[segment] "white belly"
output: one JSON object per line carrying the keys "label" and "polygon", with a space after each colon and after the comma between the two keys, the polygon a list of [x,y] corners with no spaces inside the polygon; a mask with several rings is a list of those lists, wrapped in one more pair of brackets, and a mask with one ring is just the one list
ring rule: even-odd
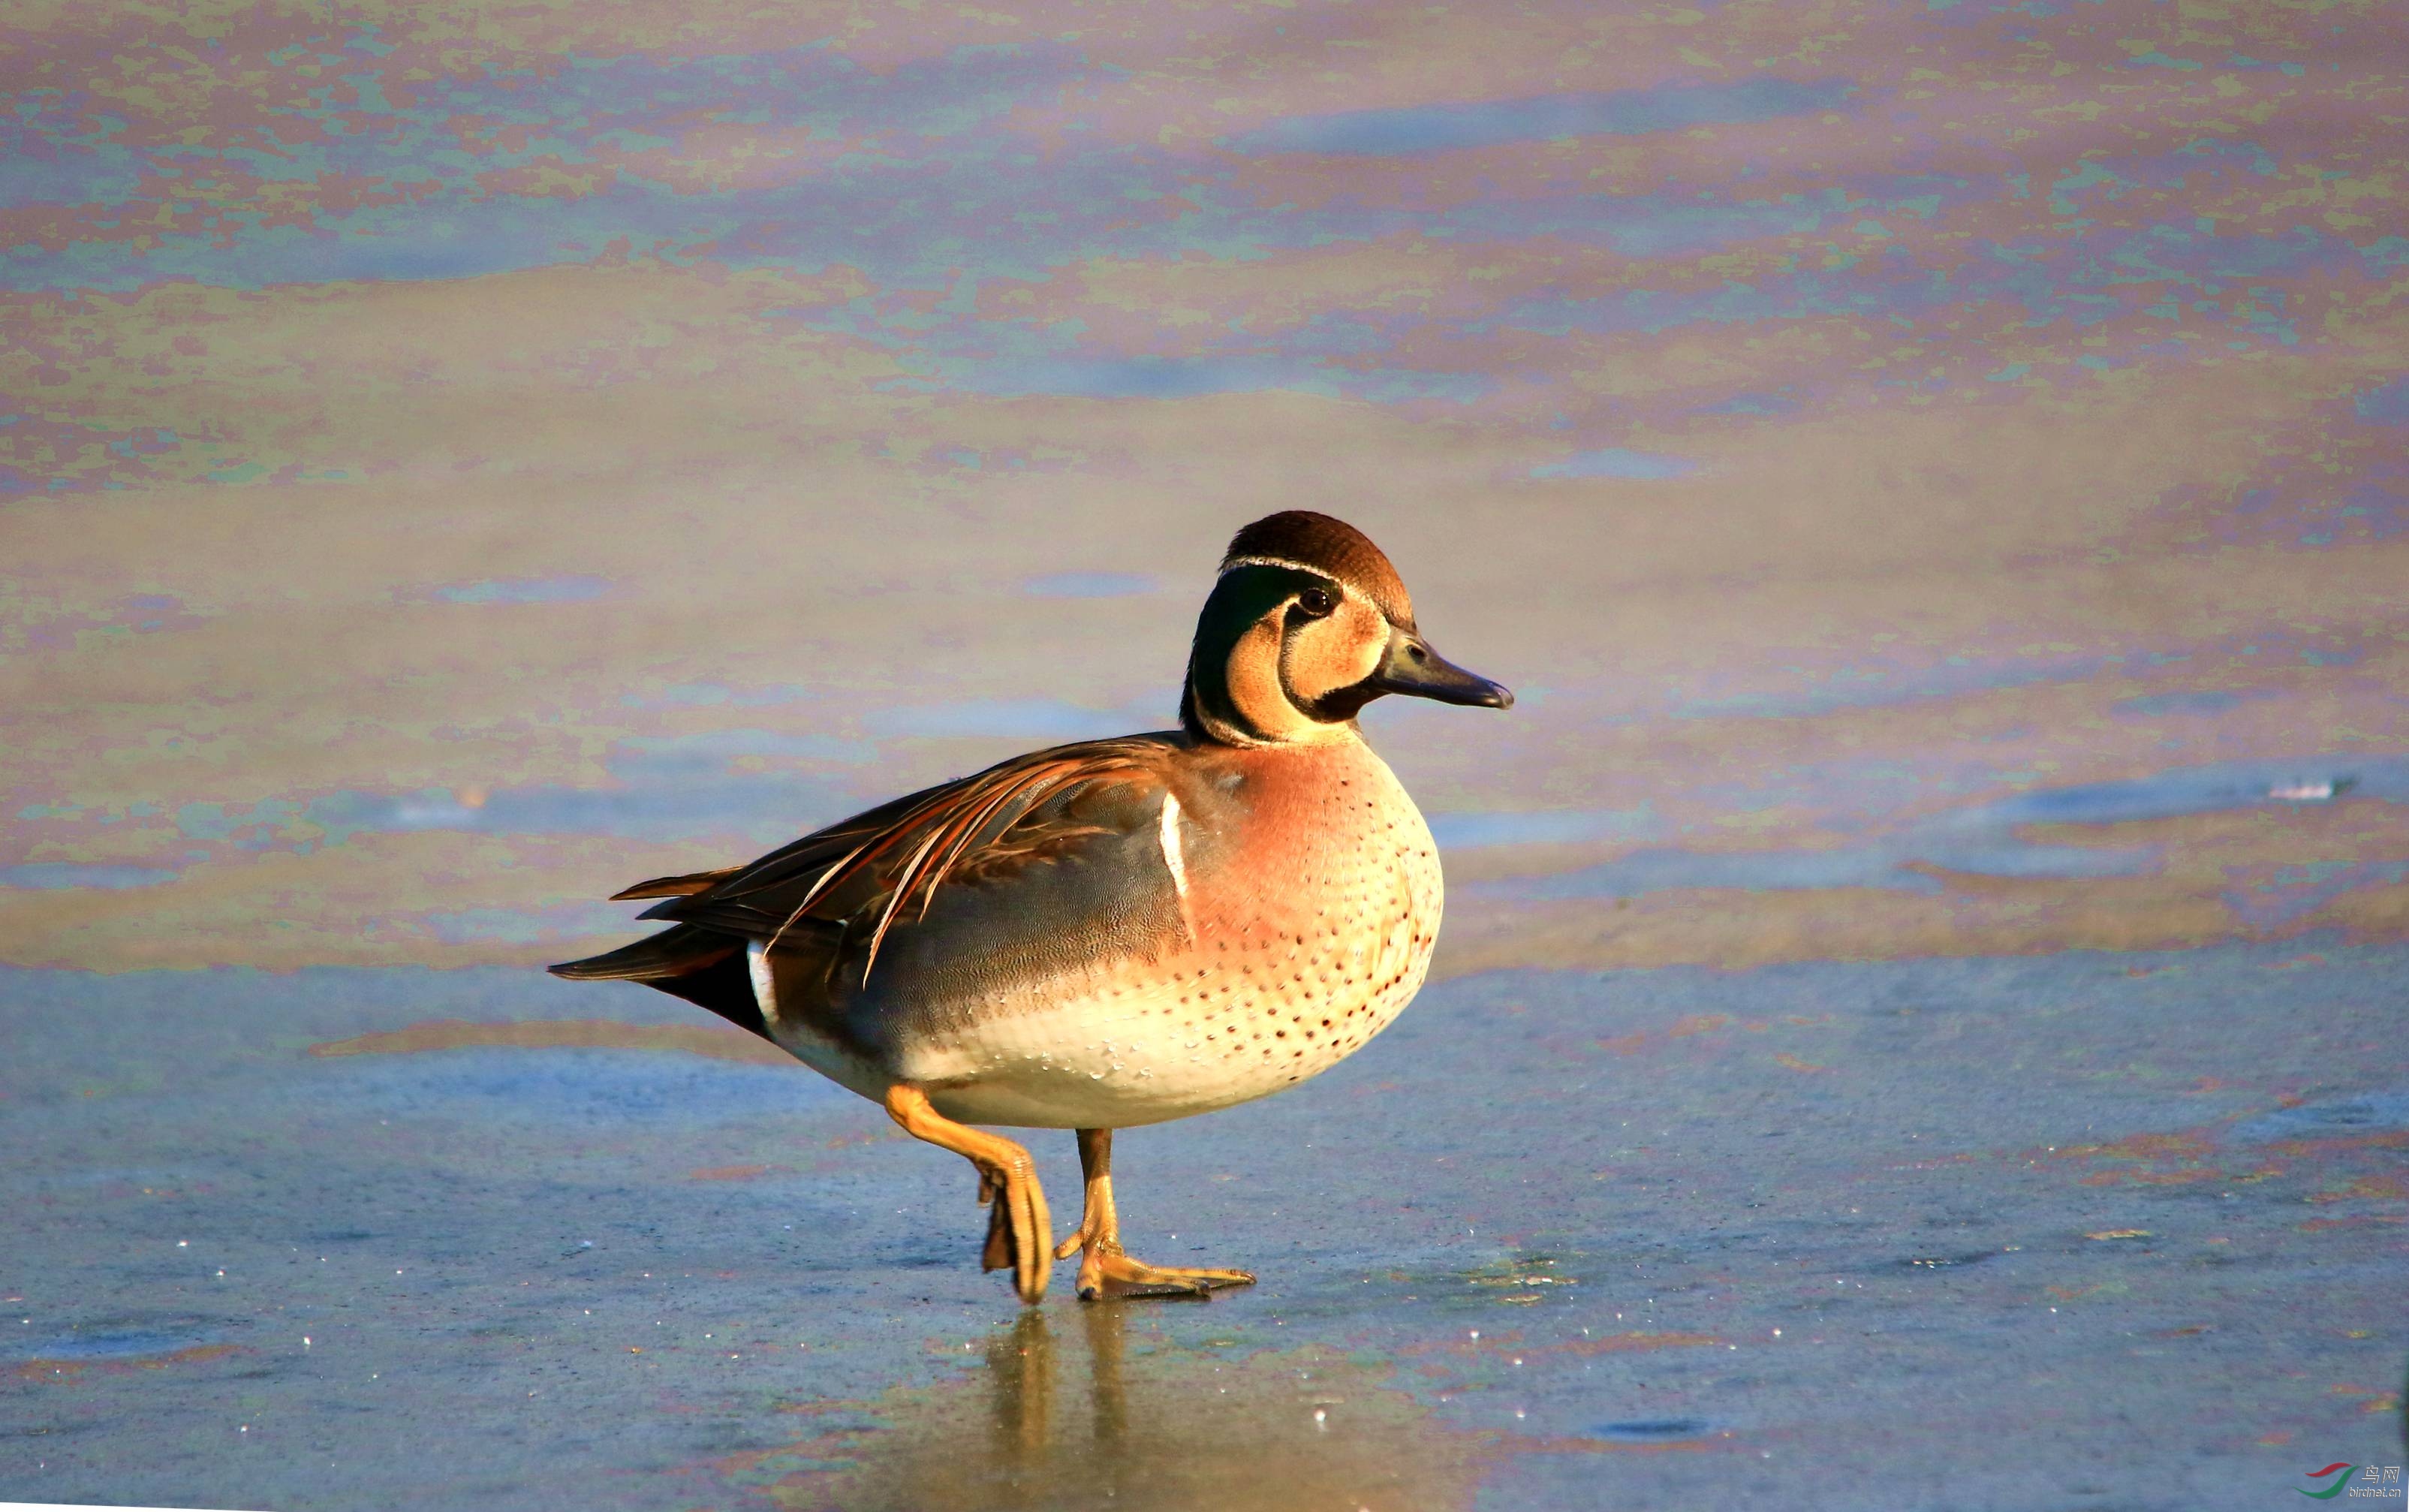
{"label": "white belly", "polygon": [[1364,978],[1369,990],[1325,994],[1218,993],[1213,973],[1142,994],[1123,994],[1105,1002],[1077,1000],[996,1016],[961,1034],[917,1045],[903,1068],[909,1078],[927,1087],[938,1111],[961,1122],[1061,1128],[1124,1128],[1178,1118],[1264,1097],[1326,1071],[1388,1026],[1420,989],[1431,957],[1430,939],[1402,930],[1373,947]]}

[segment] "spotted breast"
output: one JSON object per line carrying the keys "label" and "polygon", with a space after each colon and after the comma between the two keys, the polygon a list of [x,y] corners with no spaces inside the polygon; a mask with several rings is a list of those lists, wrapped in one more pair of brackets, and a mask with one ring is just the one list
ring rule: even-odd
{"label": "spotted breast", "polygon": [[[1117,960],[1090,960],[1037,980],[976,985],[1011,1004],[1003,1014],[930,1001],[929,983],[904,968],[882,993],[924,1020],[902,1066],[946,1116],[965,1121],[1046,1127],[1122,1127],[1161,1121],[1262,1097],[1328,1069],[1386,1027],[1413,997],[1425,975],[1440,921],[1443,886],[1435,844],[1421,814],[1385,763],[1363,742],[1234,751],[1195,768],[1159,799],[1148,842],[1157,853],[1156,925]],[[789,1045],[814,1062],[830,1050]]]}

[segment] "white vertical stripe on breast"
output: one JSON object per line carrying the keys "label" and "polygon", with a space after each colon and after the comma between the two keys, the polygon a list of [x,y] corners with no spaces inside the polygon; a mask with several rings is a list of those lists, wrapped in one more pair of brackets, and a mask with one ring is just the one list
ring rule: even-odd
{"label": "white vertical stripe on breast", "polygon": [[1166,793],[1162,805],[1160,833],[1160,842],[1166,868],[1174,884],[1179,905],[1184,933],[1192,941],[1194,932],[1188,907],[1189,886],[1185,869],[1183,848],[1180,831],[1180,808],[1176,796]]}
{"label": "white vertical stripe on breast", "polygon": [[774,1027],[780,1022],[775,995],[774,978],[765,943],[757,939],[747,943],[748,968],[757,1002],[767,1024]]}

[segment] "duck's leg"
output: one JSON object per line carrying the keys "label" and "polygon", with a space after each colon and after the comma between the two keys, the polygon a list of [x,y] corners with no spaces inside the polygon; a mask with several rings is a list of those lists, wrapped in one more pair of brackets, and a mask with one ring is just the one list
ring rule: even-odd
{"label": "duck's leg", "polygon": [[1120,1244],[1110,1174],[1111,1129],[1083,1129],[1076,1131],[1085,1181],[1085,1206],[1080,1225],[1054,1253],[1059,1260],[1085,1250],[1077,1279],[1077,1296],[1091,1301],[1106,1295],[1208,1294],[1213,1288],[1251,1284],[1256,1279],[1251,1273],[1236,1270],[1154,1267],[1126,1255]]}
{"label": "duck's leg", "polygon": [[982,1258],[985,1270],[1012,1269],[1020,1299],[1033,1305],[1045,1295],[1052,1259],[1050,1220],[1043,1192],[1027,1150],[1012,1141],[959,1124],[937,1113],[920,1087],[900,1083],[888,1087],[883,1102],[893,1119],[910,1135],[967,1158],[980,1173],[980,1201],[990,1203],[989,1225]]}

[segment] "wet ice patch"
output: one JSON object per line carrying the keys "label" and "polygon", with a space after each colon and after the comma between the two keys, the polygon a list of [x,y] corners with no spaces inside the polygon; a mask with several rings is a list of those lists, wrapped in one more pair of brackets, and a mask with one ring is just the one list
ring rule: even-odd
{"label": "wet ice patch", "polygon": [[2255,1142],[2344,1136],[2361,1133],[2384,1133],[2409,1128],[2409,1086],[2315,1100],[2246,1119],[2233,1127],[2234,1138]]}
{"label": "wet ice patch", "polygon": [[632,708],[703,707],[729,706],[757,707],[790,704],[810,698],[813,693],[801,684],[785,683],[739,688],[714,682],[697,681],[669,684],[650,694],[632,692],[622,695],[620,704]]}
{"label": "wet ice patch", "polygon": [[359,832],[462,831],[493,834],[606,834],[668,841],[736,833],[759,842],[777,841],[844,814],[853,805],[848,780],[825,768],[867,762],[876,752],[871,743],[822,734],[795,734],[755,728],[729,728],[668,738],[632,738],[617,743],[608,759],[612,786],[582,787],[557,785],[395,793],[345,788],[307,800],[270,799],[244,807],[207,802],[185,803],[173,816],[182,836],[250,851],[301,850],[341,843]]}
{"label": "wet ice patch", "polygon": [[2358,418],[2366,422],[2384,425],[2409,425],[2409,376],[2402,376],[2355,396],[2354,406]]}
{"label": "wet ice patch", "polygon": [[1551,899],[1627,898],[1660,891],[1728,888],[1753,892],[1862,887],[1932,894],[1946,891],[1946,882],[1920,866],[1941,871],[2008,878],[2056,878],[2130,875],[2147,871],[2156,861],[2155,850],[2027,844],[2004,833],[1983,842],[1940,842],[1922,836],[1832,849],[1721,853],[1657,847],[1635,852],[1605,864],[1535,883],[1518,882],[1473,886],[1470,893],[1510,892],[1517,896]]}
{"label": "wet ice patch", "polygon": [[1945,891],[1944,872],[2030,880],[2141,875],[2158,864],[2156,847],[2052,843],[2030,839],[2026,827],[2113,825],[2250,808],[2286,808],[2362,798],[2409,803],[2409,756],[2360,758],[2331,756],[2172,769],[2145,778],[2028,790],[1908,821],[1893,832],[1854,845],[1724,853],[1652,846],[1595,866],[1545,879],[1476,886],[1473,893],[1555,899],[1618,898],[1678,889],[1797,890],[1858,886],[1926,893]]}
{"label": "wet ice patch", "polygon": [[105,1361],[151,1357],[223,1342],[227,1330],[213,1320],[194,1318],[113,1320],[17,1339],[0,1333],[0,1358],[68,1361]]}
{"label": "wet ice patch", "polygon": [[1694,464],[1682,458],[1611,447],[1579,453],[1560,462],[1534,466],[1528,475],[1535,479],[1608,479],[1631,481],[1658,481],[1680,477],[1693,470]]}
{"label": "wet ice patch", "polygon": [[1031,576],[1023,582],[1023,589],[1032,597],[1054,598],[1094,598],[1141,596],[1156,591],[1156,580],[1146,574],[1111,571],[1067,571]]}
{"label": "wet ice patch", "polygon": [[1009,738],[1066,741],[1109,737],[1134,728],[1132,716],[1125,711],[1098,710],[1057,699],[1037,698],[1012,699],[972,699],[942,704],[900,707],[873,712],[862,723],[878,735],[930,738]]}
{"label": "wet ice patch", "polygon": [[611,585],[607,579],[593,576],[574,575],[555,577],[485,580],[434,588],[429,596],[441,602],[463,604],[535,604],[590,601],[607,595]]}
{"label": "wet ice patch", "polygon": [[1642,135],[1709,124],[1745,122],[1839,108],[1854,90],[1841,80],[1805,81],[1761,78],[1728,84],[1670,85],[1608,93],[1568,93],[1522,98],[1375,108],[1286,118],[1223,141],[1231,150],[1247,154],[1291,152],[1375,156],[1401,156],[1598,135]]}
{"label": "wet ice patch", "polygon": [[959,367],[957,387],[1002,396],[1056,396],[1098,398],[1184,398],[1223,394],[1283,391],[1386,402],[1416,398],[1470,401],[1483,396],[1495,385],[1484,376],[1391,368],[1367,368],[1302,354],[1210,354],[1194,356],[1068,356],[981,363]]}
{"label": "wet ice patch", "polygon": [[436,1051],[340,1064],[325,1084],[330,1094],[385,1116],[554,1125],[683,1122],[711,1124],[792,1115],[808,1102],[846,1099],[852,1095],[803,1067],[750,1067],[647,1052],[576,1049],[507,1050]]}
{"label": "wet ice patch", "polygon": [[1966,811],[1958,824],[2118,823],[2245,808],[2271,800],[2278,791],[2324,790],[2325,798],[2354,790],[2389,801],[2409,801],[2409,757],[2332,755],[2227,763],[2168,770],[2144,778],[2027,791]]}
{"label": "wet ice patch", "polygon": [[2192,716],[2206,717],[2223,713],[2250,700],[2272,696],[2266,690],[2241,691],[2213,690],[2185,690],[2129,698],[2113,705],[2109,713],[2118,717],[2158,718],[2172,716]]}
{"label": "wet ice patch", "polygon": [[173,870],[118,863],[33,862],[0,869],[0,887],[49,890],[76,889],[119,890],[157,886],[177,880],[179,872]]}
{"label": "wet ice patch", "polygon": [[607,902],[581,902],[526,909],[490,908],[429,912],[408,915],[402,920],[445,944],[464,945],[487,940],[527,945],[570,941],[623,930],[629,925],[623,908]]}
{"label": "wet ice patch", "polygon": [[1652,811],[1645,806],[1627,810],[1550,810],[1479,813],[1446,813],[1432,815],[1427,819],[1435,840],[1444,849],[1537,843],[1574,843],[1603,840],[1635,838],[1653,826]]}
{"label": "wet ice patch", "polygon": [[1668,1417],[1615,1420],[1595,1425],[1587,1430],[1588,1436],[1611,1442],[1632,1444],[1656,1444],[1701,1438],[1712,1431],[1712,1425],[1703,1418]]}

